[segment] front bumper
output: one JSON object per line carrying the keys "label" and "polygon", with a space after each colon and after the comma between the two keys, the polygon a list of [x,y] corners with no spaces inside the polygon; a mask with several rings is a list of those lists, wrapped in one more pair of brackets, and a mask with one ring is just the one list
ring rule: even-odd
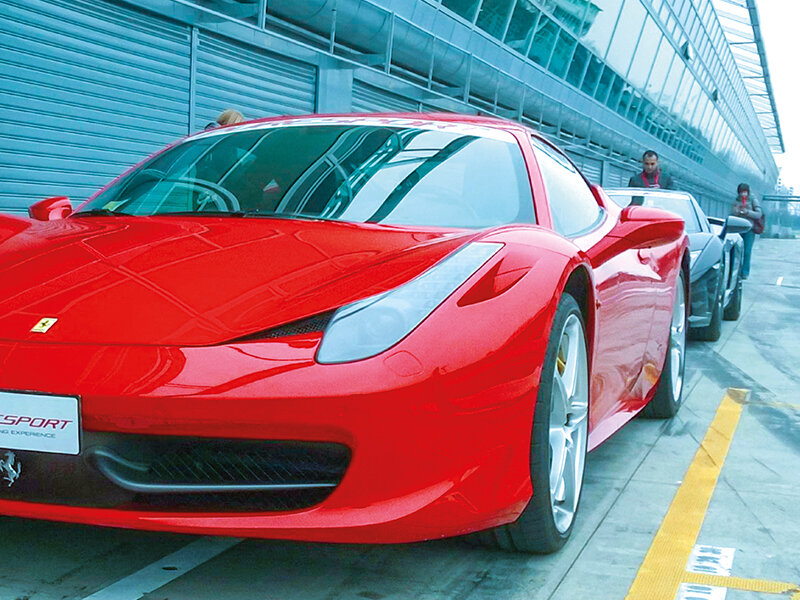
{"label": "front bumper", "polygon": [[56,492],[20,497],[0,488],[0,514],[100,525],[177,532],[344,542],[404,542],[462,534],[514,521],[530,499],[529,457],[531,423],[543,343],[510,344],[477,360],[468,344],[459,349],[432,344],[422,336],[373,359],[342,365],[318,365],[313,359],[321,335],[311,334],[288,339],[206,348],[75,346],[0,342],[0,388],[80,396],[84,443],[75,463],[56,455],[36,458],[37,469],[24,470],[19,486],[26,476],[51,477],[61,489],[86,483],[76,472],[85,471],[94,440],[104,436],[180,436],[232,440],[291,440],[346,445],[352,456],[341,481],[327,497],[310,507],[287,510],[196,510],[122,501],[112,505],[97,502],[90,493],[79,503]]}

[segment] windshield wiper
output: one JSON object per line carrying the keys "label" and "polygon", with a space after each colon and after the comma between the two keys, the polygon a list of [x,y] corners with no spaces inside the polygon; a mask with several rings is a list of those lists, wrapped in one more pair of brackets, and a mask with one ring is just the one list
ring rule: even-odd
{"label": "windshield wiper", "polygon": [[252,216],[254,215],[262,217],[279,219],[298,220],[325,221],[339,221],[339,219],[335,219],[314,215],[310,215],[298,213],[263,212],[257,211],[259,212],[250,213],[246,216]]}
{"label": "windshield wiper", "polygon": [[133,216],[129,213],[103,208],[93,208],[93,209],[82,211],[72,213],[70,216]]}
{"label": "windshield wiper", "polygon": [[154,213],[149,216],[226,216],[241,217],[249,215],[252,211],[234,210],[220,210],[208,211],[210,210],[196,211],[187,210],[185,211],[178,211],[160,212]]}
{"label": "windshield wiper", "polygon": [[206,216],[217,217],[221,216],[240,217],[257,217],[278,219],[324,221],[337,221],[337,219],[331,219],[324,217],[311,215],[265,211],[258,209],[250,209],[248,210],[216,211],[175,211],[154,213],[149,216]]}

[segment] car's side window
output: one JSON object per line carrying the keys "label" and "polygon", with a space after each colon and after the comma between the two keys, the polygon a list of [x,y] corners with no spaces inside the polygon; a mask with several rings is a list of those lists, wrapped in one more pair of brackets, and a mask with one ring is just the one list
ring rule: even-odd
{"label": "car's side window", "polygon": [[602,216],[602,211],[590,189],[580,174],[568,160],[546,144],[532,136],[532,146],[540,169],[550,205],[554,228],[557,232],[565,236],[574,236],[590,229],[598,223]]}

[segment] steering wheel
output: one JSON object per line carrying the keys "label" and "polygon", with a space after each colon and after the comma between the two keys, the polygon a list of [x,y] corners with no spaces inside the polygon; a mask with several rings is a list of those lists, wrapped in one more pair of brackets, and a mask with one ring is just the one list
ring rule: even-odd
{"label": "steering wheel", "polygon": [[237,211],[241,210],[240,203],[234,194],[222,186],[213,182],[197,178],[183,176],[175,178],[165,178],[161,181],[170,181],[181,184],[205,188],[206,192],[200,195],[200,197],[197,208],[198,212],[202,212],[207,205],[212,202],[217,210],[222,211]]}
{"label": "steering wheel", "polygon": [[151,177],[158,180],[158,183],[165,182],[169,182],[181,185],[200,187],[206,190],[201,196],[197,209],[199,213],[207,206],[209,202],[213,202],[215,209],[223,212],[228,211],[237,211],[241,210],[239,202],[235,195],[221,185],[207,180],[185,176],[175,177],[169,177],[158,169],[148,168],[137,173],[137,177]]}
{"label": "steering wheel", "polygon": [[212,201],[216,210],[224,212],[241,210],[239,202],[235,195],[221,185],[207,180],[185,176],[177,177],[169,177],[160,170],[153,168],[147,168],[136,173],[135,177],[127,182],[122,190],[126,190],[134,181],[138,185],[143,184],[142,178],[152,178],[162,182],[171,182],[179,185],[200,187],[206,190],[201,196],[201,200],[197,207],[200,213]]}

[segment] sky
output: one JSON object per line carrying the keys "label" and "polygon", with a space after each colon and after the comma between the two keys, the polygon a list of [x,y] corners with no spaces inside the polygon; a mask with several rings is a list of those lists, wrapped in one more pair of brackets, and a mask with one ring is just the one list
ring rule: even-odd
{"label": "sky", "polygon": [[776,162],[782,169],[781,175],[784,185],[793,186],[796,193],[800,194],[800,75],[797,37],[800,20],[800,0],[757,0],[763,39],[786,150],[785,154],[776,154]]}

